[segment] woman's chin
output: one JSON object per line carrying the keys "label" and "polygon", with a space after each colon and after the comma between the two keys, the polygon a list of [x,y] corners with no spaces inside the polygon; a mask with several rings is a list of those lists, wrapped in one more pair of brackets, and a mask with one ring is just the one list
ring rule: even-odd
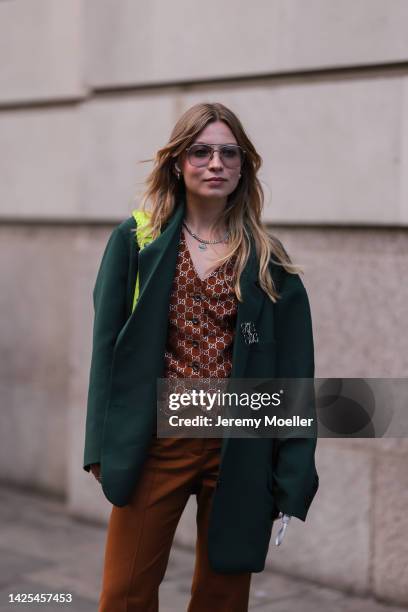
{"label": "woman's chin", "polygon": [[207,198],[211,199],[218,198],[224,199],[231,193],[230,189],[226,189],[225,186],[216,188],[206,186],[206,187],[195,190],[190,189],[186,188],[187,192],[194,196],[203,198]]}

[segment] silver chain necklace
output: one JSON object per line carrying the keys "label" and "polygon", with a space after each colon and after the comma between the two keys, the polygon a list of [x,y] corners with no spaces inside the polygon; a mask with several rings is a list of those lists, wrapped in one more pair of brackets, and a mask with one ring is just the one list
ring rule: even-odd
{"label": "silver chain necklace", "polygon": [[230,235],[230,231],[227,231],[222,239],[217,241],[213,240],[205,240],[201,238],[190,230],[184,221],[183,220],[183,224],[186,229],[191,236],[196,239],[200,243],[198,248],[201,250],[206,250],[207,248],[207,244],[217,244],[221,243],[229,241],[228,240]]}

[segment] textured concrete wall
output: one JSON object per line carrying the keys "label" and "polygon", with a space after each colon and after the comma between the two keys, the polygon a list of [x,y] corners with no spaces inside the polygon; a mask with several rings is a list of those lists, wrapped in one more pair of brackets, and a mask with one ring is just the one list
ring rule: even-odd
{"label": "textured concrete wall", "polygon": [[0,427],[0,479],[28,486],[32,486],[56,493],[67,492],[67,457],[70,451],[68,443],[68,425],[70,372],[68,367],[70,352],[70,333],[74,322],[71,318],[71,310],[75,301],[71,288],[74,271],[70,257],[72,234],[67,228],[53,227],[48,230],[40,226],[7,225],[0,228],[0,239],[2,288],[0,295],[2,354],[0,374],[1,396]]}
{"label": "textured concrete wall", "polygon": [[30,104],[52,101],[56,102],[62,99],[73,100],[84,94],[83,63],[83,0],[37,0],[33,3],[20,0],[6,1],[0,3],[0,55],[2,59],[0,67],[0,100],[3,105]]}
{"label": "textured concrete wall", "polygon": [[[260,175],[265,191],[264,219],[306,271],[304,281],[310,296],[315,336],[317,377],[404,377],[408,369],[408,338],[401,331],[407,318],[408,206],[407,3],[403,0],[311,0],[262,0],[252,9],[245,1],[208,2],[197,20],[197,6],[184,0],[174,2],[111,0],[43,0],[0,2],[0,54],[9,60],[0,62],[0,255],[3,283],[0,295],[0,323],[3,346],[0,374],[3,407],[0,413],[0,479],[65,496],[71,514],[107,520],[110,508],[95,480],[81,469],[92,329],[92,288],[109,231],[137,205],[151,163],[141,163],[163,145],[180,113],[198,101],[221,101],[237,112],[264,161]],[[268,562],[270,568],[396,602],[408,602],[406,566],[408,521],[406,507],[408,445],[402,440],[320,440],[316,459],[321,485],[306,523],[293,520],[282,547],[271,546]],[[176,541],[194,545],[195,501],[191,500],[176,533]]]}
{"label": "textured concrete wall", "polygon": [[1,211],[3,218],[110,220],[126,216],[143,188],[143,182],[153,163],[141,161],[153,158],[155,151],[167,140],[172,125],[183,110],[200,101],[219,101],[233,108],[241,118],[263,159],[260,176],[265,192],[265,220],[271,223],[407,225],[408,130],[407,77],[376,76],[365,80],[341,78],[311,82],[304,78],[286,84],[271,77],[261,82],[170,90],[91,98],[78,105],[0,111],[0,148],[3,160],[0,172],[2,196]]}
{"label": "textured concrete wall", "polygon": [[407,3],[403,0],[395,0],[391,3],[380,0],[307,0],[259,0],[251,6],[243,0],[210,0],[200,7],[186,0],[177,0],[167,3],[156,0],[146,0],[135,3],[131,0],[90,0],[86,5],[86,28],[88,44],[88,79],[94,88],[134,84],[141,85],[230,78],[326,68],[368,65],[379,63],[405,61],[408,54],[408,43],[406,35]]}

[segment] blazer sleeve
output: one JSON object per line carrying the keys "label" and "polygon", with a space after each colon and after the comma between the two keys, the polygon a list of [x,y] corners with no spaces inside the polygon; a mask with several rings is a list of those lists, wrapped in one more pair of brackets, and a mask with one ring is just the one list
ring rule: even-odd
{"label": "blazer sleeve", "polygon": [[[314,378],[314,346],[311,314],[307,292],[299,275],[283,271],[283,277],[279,291],[281,297],[275,305],[275,333],[277,344],[277,378]],[[276,504],[280,511],[305,521],[308,510],[319,486],[319,479],[315,464],[315,452],[317,441],[317,428],[315,404],[314,386],[312,386],[307,416],[315,418],[314,437],[302,438],[276,438],[273,475]]]}
{"label": "blazer sleeve", "polygon": [[101,447],[106,406],[109,399],[110,377],[114,346],[118,335],[126,320],[127,305],[126,301],[129,261],[129,252],[125,237],[118,225],[111,234],[103,254],[93,291],[94,318],[91,365],[90,369],[87,407],[83,469],[89,472],[91,463],[100,463]]}

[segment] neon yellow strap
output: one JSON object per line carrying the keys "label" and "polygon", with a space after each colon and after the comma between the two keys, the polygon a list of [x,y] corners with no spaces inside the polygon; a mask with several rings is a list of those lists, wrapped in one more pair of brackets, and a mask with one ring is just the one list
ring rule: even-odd
{"label": "neon yellow strap", "polygon": [[[148,234],[146,226],[148,222],[150,215],[149,213],[138,209],[132,210],[132,215],[136,222],[136,239],[139,246],[140,250],[147,244],[152,241],[152,236]],[[138,300],[139,294],[139,271],[137,275],[134,296],[133,300],[132,313],[136,306]]]}

